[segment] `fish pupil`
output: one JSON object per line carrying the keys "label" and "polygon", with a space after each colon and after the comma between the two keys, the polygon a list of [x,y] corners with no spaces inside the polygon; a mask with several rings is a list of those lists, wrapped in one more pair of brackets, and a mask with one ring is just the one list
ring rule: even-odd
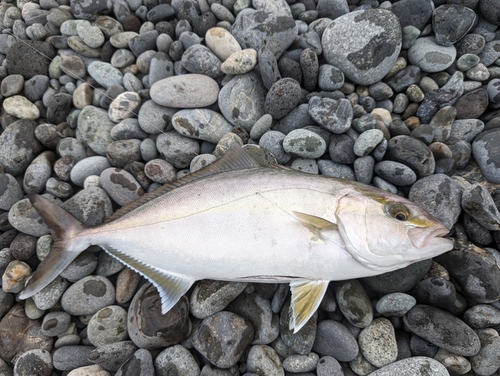
{"label": "fish pupil", "polygon": [[397,213],[395,216],[396,219],[400,221],[402,221],[406,220],[406,215],[403,213]]}

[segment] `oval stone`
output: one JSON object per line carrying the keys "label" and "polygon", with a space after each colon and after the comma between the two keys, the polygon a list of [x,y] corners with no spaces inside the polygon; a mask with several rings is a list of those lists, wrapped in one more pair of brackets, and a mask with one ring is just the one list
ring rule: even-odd
{"label": "oval stone", "polygon": [[471,356],[476,354],[480,351],[481,344],[478,336],[470,327],[457,317],[446,311],[427,305],[416,305],[403,318],[404,322],[413,333],[434,344],[458,355],[467,356]]}
{"label": "oval stone", "polygon": [[233,127],[223,116],[216,112],[208,109],[185,109],[177,112],[172,119],[172,124],[177,132],[187,137],[207,141],[213,143],[218,143],[222,137],[233,129]]}
{"label": "oval stone", "polygon": [[217,101],[219,91],[219,87],[216,81],[212,78],[208,76],[200,74],[187,74],[169,77],[154,83],[150,90],[151,99],[156,103],[163,106],[175,108],[192,108],[205,107],[211,105]]}
{"label": "oval stone", "polygon": [[398,57],[402,44],[401,28],[397,17],[390,11],[379,9],[370,9],[351,12],[337,18],[327,26],[322,35],[323,54],[328,63],[340,69],[350,80],[362,85],[369,85],[379,81],[389,72]]}

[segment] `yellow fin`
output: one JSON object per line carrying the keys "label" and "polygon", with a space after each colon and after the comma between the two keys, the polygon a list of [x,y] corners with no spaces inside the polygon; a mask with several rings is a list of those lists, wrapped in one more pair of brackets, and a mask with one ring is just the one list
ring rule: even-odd
{"label": "yellow fin", "polygon": [[320,217],[315,216],[300,212],[292,211],[292,212],[302,224],[308,228],[312,232],[320,238],[322,238],[321,233],[323,231],[334,230],[338,229],[336,224],[329,221]]}
{"label": "yellow fin", "polygon": [[300,280],[298,281],[294,281],[290,283],[290,287],[292,296],[291,301],[291,317],[289,325],[290,329],[294,329],[294,334],[298,332],[307,322],[316,311],[322,300],[330,281],[320,280]]}
{"label": "yellow fin", "polygon": [[171,275],[164,271],[151,266],[136,259],[116,249],[109,246],[101,246],[105,251],[150,281],[157,289],[161,298],[162,308],[162,314],[167,313],[190,288],[195,280],[182,276]]}

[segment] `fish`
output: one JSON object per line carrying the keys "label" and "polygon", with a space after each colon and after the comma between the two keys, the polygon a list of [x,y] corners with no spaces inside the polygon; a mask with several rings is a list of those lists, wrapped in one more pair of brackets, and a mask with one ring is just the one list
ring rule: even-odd
{"label": "fish", "polygon": [[316,311],[331,281],[347,280],[383,274],[444,253],[453,248],[453,241],[445,236],[450,231],[423,209],[405,198],[362,183],[306,173],[278,165],[263,167],[241,146],[233,143],[222,157],[202,169],[161,187],[119,209],[102,224],[94,227],[86,226],[48,198],[35,194],[29,194],[29,200],[50,229],[54,242],[48,255],[40,264],[19,295],[21,299],[29,298],[49,284],[82,252],[90,246],[97,246],[150,281],[158,289],[163,314],[168,312],[197,280],[209,279],[213,280],[262,283],[289,283],[291,291],[289,327],[296,333],[302,328]]}

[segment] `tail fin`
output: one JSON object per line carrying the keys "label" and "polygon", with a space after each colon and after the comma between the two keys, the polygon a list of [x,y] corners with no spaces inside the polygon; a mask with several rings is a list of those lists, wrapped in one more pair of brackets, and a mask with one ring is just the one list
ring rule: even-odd
{"label": "tail fin", "polygon": [[67,212],[45,197],[35,194],[29,194],[29,198],[33,206],[48,226],[52,235],[54,241],[51,251],[39,266],[26,286],[19,296],[20,299],[25,299],[30,297],[44,288],[58,276],[80,253],[88,247],[88,243],[77,241],[76,237],[87,227]]}

